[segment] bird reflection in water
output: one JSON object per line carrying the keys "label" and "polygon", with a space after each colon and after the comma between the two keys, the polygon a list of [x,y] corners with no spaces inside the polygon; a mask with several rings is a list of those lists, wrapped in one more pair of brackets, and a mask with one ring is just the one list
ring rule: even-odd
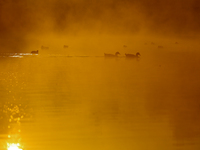
{"label": "bird reflection in water", "polygon": [[7,150],[23,150],[21,145],[18,143],[7,143]]}

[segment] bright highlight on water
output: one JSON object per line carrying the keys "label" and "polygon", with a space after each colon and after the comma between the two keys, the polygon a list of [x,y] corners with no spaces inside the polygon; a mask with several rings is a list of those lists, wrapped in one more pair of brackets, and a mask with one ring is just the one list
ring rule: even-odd
{"label": "bright highlight on water", "polygon": [[21,145],[18,143],[7,143],[7,150],[22,150],[24,149],[21,149]]}

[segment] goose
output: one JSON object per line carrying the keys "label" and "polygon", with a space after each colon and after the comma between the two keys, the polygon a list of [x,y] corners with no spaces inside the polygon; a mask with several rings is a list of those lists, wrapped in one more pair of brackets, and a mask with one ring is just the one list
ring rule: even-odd
{"label": "goose", "polygon": [[68,45],[64,45],[63,48],[68,48]]}
{"label": "goose", "polygon": [[41,46],[41,49],[49,49],[49,47]]}
{"label": "goose", "polygon": [[141,56],[139,52],[137,52],[135,56],[135,54],[126,54],[125,52],[126,57],[129,58],[139,58],[139,56]]}
{"label": "goose", "polygon": [[38,50],[36,51],[31,51],[32,54],[38,54]]}
{"label": "goose", "polygon": [[110,54],[104,53],[104,56],[107,57],[119,57],[117,56],[121,54],[118,52],[114,53],[116,54]]}
{"label": "goose", "polygon": [[127,45],[123,45],[124,48],[127,48]]}

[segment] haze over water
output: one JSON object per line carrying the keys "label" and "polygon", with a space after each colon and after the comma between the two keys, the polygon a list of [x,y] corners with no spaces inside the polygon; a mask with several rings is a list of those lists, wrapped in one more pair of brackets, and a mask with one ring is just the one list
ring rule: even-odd
{"label": "haze over water", "polygon": [[[8,0],[0,0],[0,112],[0,150],[39,150],[68,149],[75,150],[79,149],[96,150],[150,150],[170,149],[175,150],[200,150],[200,96],[199,92],[200,84],[200,56],[199,31],[200,2],[196,0],[87,0],[26,0],[22,1]],[[142,55],[140,59],[126,59],[125,53],[134,54],[138,52]],[[119,58],[104,58],[104,53],[114,54],[120,52]]]}
{"label": "haze over water", "polygon": [[199,74],[199,56],[191,55],[181,53],[173,53],[173,58],[167,53],[163,52],[159,54],[160,58],[156,56],[151,58],[145,55],[138,61],[134,59],[127,59],[123,57],[107,59],[103,57],[77,57],[40,55],[36,56],[26,56],[22,58],[1,58],[1,68],[0,76],[1,82],[0,93],[1,97],[0,106],[0,111],[1,115],[0,122],[0,146],[2,150],[8,148],[7,143],[20,143],[19,148],[29,150],[36,149],[40,150],[49,149],[70,149],[74,150],[79,149],[106,149],[147,150],[171,149],[198,150],[200,147],[200,128],[199,113],[200,109],[199,94],[198,90],[200,85]]}

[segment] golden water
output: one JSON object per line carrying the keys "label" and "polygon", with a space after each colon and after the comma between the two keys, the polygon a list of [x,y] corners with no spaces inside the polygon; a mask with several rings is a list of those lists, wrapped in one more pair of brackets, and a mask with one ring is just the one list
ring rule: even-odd
{"label": "golden water", "polygon": [[1,57],[0,65],[0,150],[15,150],[19,149],[28,150],[53,150],[57,149],[62,150],[68,149],[73,150],[170,150],[200,150],[200,95],[199,91],[200,87],[200,72],[199,59],[195,55],[190,56],[183,54],[180,55],[176,53],[172,55],[166,54],[158,56],[143,56],[139,61],[125,58],[124,57],[109,59],[102,57],[62,57],[38,56],[18,58]]}

